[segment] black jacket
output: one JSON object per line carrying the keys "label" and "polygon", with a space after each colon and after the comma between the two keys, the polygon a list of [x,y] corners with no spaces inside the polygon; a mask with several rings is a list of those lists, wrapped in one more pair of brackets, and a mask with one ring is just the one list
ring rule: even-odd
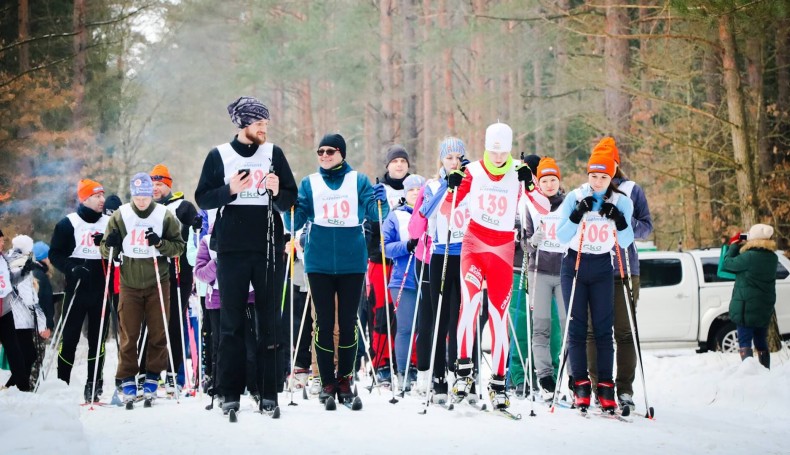
{"label": "black jacket", "polygon": [[[76,245],[74,235],[74,228],[68,217],[64,217],[55,227],[50,244],[51,245],[49,254],[50,262],[66,276],[66,292],[72,292],[77,280],[72,273],[73,268],[79,265],[84,265],[90,272],[89,278],[80,282],[80,290],[98,290],[103,292],[105,282],[103,264],[101,259],[90,260],[71,257]],[[79,217],[89,223],[98,221],[102,214],[80,204],[76,212]]]}

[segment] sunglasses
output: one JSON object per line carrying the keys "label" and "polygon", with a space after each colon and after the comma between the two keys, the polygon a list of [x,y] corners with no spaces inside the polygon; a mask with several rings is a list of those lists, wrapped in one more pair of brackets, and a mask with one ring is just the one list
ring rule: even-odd
{"label": "sunglasses", "polygon": [[317,155],[322,157],[325,153],[327,156],[333,156],[336,152],[340,151],[338,149],[330,148],[328,149],[318,149],[317,151]]}

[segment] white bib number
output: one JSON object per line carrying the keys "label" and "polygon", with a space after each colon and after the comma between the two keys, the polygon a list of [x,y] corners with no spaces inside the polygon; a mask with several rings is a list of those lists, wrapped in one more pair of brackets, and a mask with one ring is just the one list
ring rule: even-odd
{"label": "white bib number", "polygon": [[94,242],[92,236],[97,233],[104,233],[109,217],[102,215],[99,220],[94,223],[87,223],[75,213],[71,213],[67,217],[71,222],[74,229],[75,248],[72,253],[71,257],[83,259],[101,259],[99,248]]}
{"label": "white bib number", "polygon": [[321,176],[316,173],[309,176],[310,183],[313,195],[313,210],[315,224],[327,227],[351,227],[359,225],[357,183],[357,171],[352,171],[345,175],[342,185],[335,191],[328,187]]}

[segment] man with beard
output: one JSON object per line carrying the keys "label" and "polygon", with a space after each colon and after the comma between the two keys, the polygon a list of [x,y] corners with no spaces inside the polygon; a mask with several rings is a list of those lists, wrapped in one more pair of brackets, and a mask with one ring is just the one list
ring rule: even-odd
{"label": "man with beard", "polygon": [[[249,97],[241,97],[227,107],[232,120],[240,130],[230,143],[220,145],[210,151],[205,161],[195,195],[199,207],[203,209],[218,209],[210,246],[217,251],[218,283],[222,302],[219,332],[218,362],[216,375],[218,393],[224,398],[223,411],[227,413],[240,407],[240,396],[245,386],[246,350],[244,332],[247,302],[251,284],[255,292],[257,360],[261,410],[272,411],[277,405],[277,391],[282,387],[284,367],[283,346],[277,335],[280,318],[279,299],[284,272],[283,255],[275,253],[284,251],[282,216],[270,212],[273,208],[280,212],[288,211],[296,200],[297,188],[292,172],[282,150],[266,140],[270,112],[259,100]],[[271,219],[273,232],[269,231]]]}

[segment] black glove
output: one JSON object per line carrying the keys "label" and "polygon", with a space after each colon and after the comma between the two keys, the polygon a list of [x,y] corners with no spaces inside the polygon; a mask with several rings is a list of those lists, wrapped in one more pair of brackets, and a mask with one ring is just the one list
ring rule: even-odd
{"label": "black glove", "polygon": [[145,237],[147,241],[149,246],[153,246],[158,247],[162,241],[162,239],[154,232],[152,228],[150,228],[145,232]]}
{"label": "black glove", "polygon": [[121,238],[119,233],[117,230],[113,230],[104,239],[105,245],[109,248],[111,247],[116,249],[121,248],[122,244]]}
{"label": "black glove", "polygon": [[449,190],[454,191],[454,189],[458,187],[461,183],[465,174],[461,171],[457,170],[452,172],[447,176],[448,186]]}
{"label": "black glove", "polygon": [[599,212],[599,214],[614,221],[617,230],[621,231],[627,228],[627,222],[624,216],[620,210],[613,204],[608,202],[604,202]]}
{"label": "black glove", "polygon": [[203,224],[203,220],[201,216],[200,215],[196,215],[192,222],[191,226],[193,230],[198,231],[202,230]]}
{"label": "black glove", "polygon": [[89,278],[90,272],[88,268],[83,265],[79,265],[72,268],[71,273],[72,277],[78,280],[86,280]]}
{"label": "black glove", "polygon": [[524,182],[531,183],[533,179],[533,175],[531,170],[527,164],[523,164],[516,168],[518,176],[518,180]]}
{"label": "black glove", "polygon": [[21,275],[24,276],[31,272],[33,268],[34,264],[34,261],[32,257],[29,257],[23,266],[21,270]]}
{"label": "black glove", "polygon": [[575,208],[570,215],[569,220],[577,225],[581,220],[585,213],[589,212],[592,208],[594,201],[593,196],[588,196],[578,202]]}
{"label": "black glove", "polygon": [[406,246],[407,250],[410,254],[414,253],[416,247],[419,241],[419,239],[411,239],[407,241]]}
{"label": "black glove", "polygon": [[93,233],[92,238],[95,246],[96,245],[100,245],[104,237],[104,234],[99,232],[98,232],[94,234]]}

